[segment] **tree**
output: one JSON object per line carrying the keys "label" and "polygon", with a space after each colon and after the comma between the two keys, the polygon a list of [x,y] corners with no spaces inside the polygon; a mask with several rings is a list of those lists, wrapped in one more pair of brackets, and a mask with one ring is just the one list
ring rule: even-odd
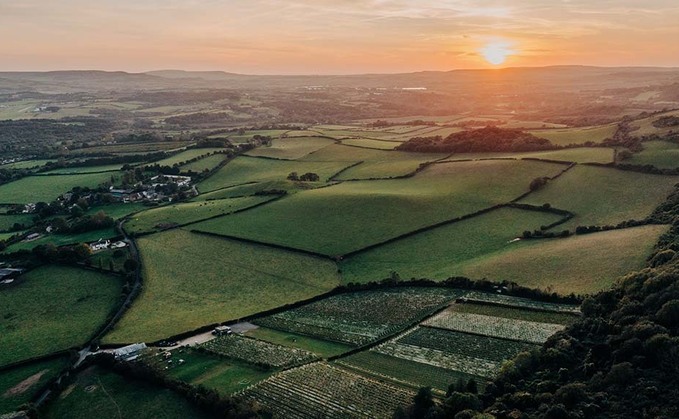
{"label": "tree", "polygon": [[125,261],[123,267],[126,272],[132,272],[136,270],[138,266],[138,264],[136,260],[130,258]]}
{"label": "tree", "polygon": [[287,177],[288,180],[294,181],[298,181],[300,180],[297,172],[291,172]]}
{"label": "tree", "polygon": [[431,408],[435,406],[435,404],[432,391],[430,387],[421,387],[413,400],[413,404],[411,417],[418,418],[424,417]]}

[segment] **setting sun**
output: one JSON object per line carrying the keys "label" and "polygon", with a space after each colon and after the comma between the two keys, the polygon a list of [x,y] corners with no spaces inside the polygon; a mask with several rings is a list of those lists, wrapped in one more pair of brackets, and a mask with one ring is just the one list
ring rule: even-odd
{"label": "setting sun", "polygon": [[508,56],[516,54],[516,52],[509,48],[510,44],[505,41],[493,41],[485,45],[480,51],[481,54],[487,62],[493,65],[499,65],[503,64],[506,60]]}

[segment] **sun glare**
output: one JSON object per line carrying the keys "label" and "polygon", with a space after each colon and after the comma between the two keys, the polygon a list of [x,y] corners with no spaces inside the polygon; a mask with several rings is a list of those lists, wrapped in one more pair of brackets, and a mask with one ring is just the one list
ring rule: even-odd
{"label": "sun glare", "polygon": [[481,54],[487,62],[493,65],[501,65],[506,61],[507,57],[515,54],[515,51],[511,50],[509,42],[503,41],[493,41],[485,45],[480,51]]}

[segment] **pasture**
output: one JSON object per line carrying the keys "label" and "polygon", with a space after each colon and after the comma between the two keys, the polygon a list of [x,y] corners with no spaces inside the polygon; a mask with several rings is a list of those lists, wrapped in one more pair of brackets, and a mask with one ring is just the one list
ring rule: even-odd
{"label": "pasture", "polygon": [[24,214],[10,215],[0,214],[0,232],[4,231],[8,231],[12,229],[15,224],[23,225],[25,228],[30,227],[33,223],[33,219],[36,215],[28,214]]}
{"label": "pasture", "polygon": [[40,175],[67,174],[85,174],[90,173],[109,172],[113,172],[121,170],[123,164],[114,164],[110,165],[93,166],[81,167],[65,167],[52,170],[40,173]]}
{"label": "pasture", "polygon": [[584,127],[564,128],[533,130],[527,131],[540,138],[544,138],[556,145],[584,144],[588,142],[596,143],[600,143],[606,139],[611,138],[615,133],[617,129],[617,124],[611,124],[602,126]]}
{"label": "pasture", "polygon": [[309,136],[295,137],[273,139],[271,147],[259,147],[247,152],[246,155],[253,156],[292,160],[302,158],[308,154],[334,143],[334,141],[328,138]]}
{"label": "pasture", "polygon": [[499,158],[504,158],[523,159],[527,158],[551,160],[568,162],[583,163],[600,163],[604,164],[613,162],[614,152],[613,148],[597,147],[583,147],[579,148],[571,148],[559,150],[554,150],[534,152],[516,153],[458,153],[454,154],[445,161],[452,161],[470,159]]}
{"label": "pasture", "polygon": [[39,390],[58,375],[61,370],[67,366],[67,357],[63,357],[55,359],[37,362],[22,366],[17,367],[0,372],[0,416],[7,413],[17,410],[22,405],[29,402],[36,393]]}
{"label": "pasture", "polygon": [[330,177],[350,164],[345,162],[326,161],[320,162],[292,161],[276,160],[244,156],[240,156],[230,162],[208,178],[197,185],[198,189],[201,193],[213,191],[218,189],[250,182],[277,181],[285,181],[290,172],[296,172],[300,175],[309,172],[319,174],[321,182],[327,181]]}
{"label": "pasture", "polygon": [[196,419],[205,418],[205,412],[199,410],[173,391],[144,381],[131,381],[115,373],[106,371],[96,367],[92,367],[78,374],[76,381],[72,384],[59,397],[47,404],[43,417],[50,419],[68,418],[75,419],[91,419],[94,411],[99,418],[119,418],[123,417],[168,419],[175,418]]}
{"label": "pasture", "polygon": [[201,173],[207,170],[208,171],[214,169],[226,159],[226,154],[217,153],[204,158],[202,158],[197,161],[186,164],[180,167],[182,172],[192,171],[197,173]]}
{"label": "pasture", "polygon": [[662,176],[591,166],[577,166],[541,189],[526,197],[520,202],[536,205],[548,203],[553,207],[573,212],[576,216],[565,224],[555,227],[559,231],[569,228],[572,232],[577,226],[602,225],[614,225],[630,219],[643,220],[674,190],[674,186],[679,180],[678,176]]}
{"label": "pasture", "polygon": [[556,175],[565,166],[531,161],[480,161],[439,164],[432,165],[415,176],[405,179],[347,182],[329,187],[299,192],[270,204],[242,213],[220,219],[207,221],[193,226],[197,230],[229,235],[333,255],[341,255],[437,223],[510,201],[528,190],[529,183],[536,177]]}
{"label": "pasture", "polygon": [[55,199],[60,195],[67,192],[76,186],[94,188],[103,184],[110,184],[114,174],[110,173],[93,173],[89,174],[69,175],[37,176],[29,176],[0,186],[0,199],[1,203],[14,203],[21,204],[41,202],[49,202]]}
{"label": "pasture", "polygon": [[224,150],[221,148],[197,148],[183,151],[161,160],[153,163],[163,166],[169,166],[180,165],[190,160],[213,154],[215,152]]}
{"label": "pasture", "polygon": [[618,277],[642,267],[660,235],[667,231],[667,226],[650,225],[646,226],[575,236],[563,239],[545,239],[521,241],[502,251],[465,262],[459,266],[457,273],[475,279],[487,278],[496,281],[509,280],[527,287],[538,288],[564,294],[587,294],[609,289]]}
{"label": "pasture", "polygon": [[362,147],[380,150],[392,150],[400,144],[400,142],[379,140],[360,138],[350,138],[348,139],[343,139],[341,143],[348,146]]}
{"label": "pasture", "polygon": [[464,261],[513,246],[509,241],[521,235],[524,230],[534,230],[559,220],[561,218],[553,214],[508,208],[503,208],[466,220],[446,225],[377,247],[349,257],[341,262],[340,266],[344,283],[377,281],[389,277],[391,272],[397,272],[402,279],[417,278],[444,280],[457,272],[455,266]]}
{"label": "pasture", "polygon": [[104,322],[116,305],[121,291],[122,282],[120,278],[106,275],[91,271],[63,266],[50,265],[38,268],[22,276],[16,285],[7,287],[0,292],[0,317],[4,320],[0,325],[0,347],[4,348],[0,353],[0,366],[26,359],[67,349],[85,343]]}
{"label": "pasture", "polygon": [[0,165],[0,169],[29,169],[38,168],[43,166],[50,162],[55,162],[55,160],[51,160],[47,159],[48,160],[25,160],[13,163],[9,163],[2,165]]}
{"label": "pasture", "polygon": [[126,222],[125,226],[126,230],[137,233],[161,230],[174,226],[186,224],[209,218],[228,214],[271,200],[274,196],[251,196],[247,197],[213,200],[209,201],[172,204],[147,210],[134,215]]}
{"label": "pasture", "polygon": [[131,308],[104,341],[111,343],[126,343],[140,341],[153,341],[213,323],[237,319],[262,311],[309,298],[328,291],[340,283],[335,265],[331,261],[278,249],[196,234],[179,229],[140,238],[138,242],[143,267],[144,289]]}
{"label": "pasture", "polygon": [[643,143],[644,150],[634,154],[628,159],[620,162],[624,164],[645,165],[652,165],[658,168],[665,169],[674,169],[679,168],[679,145],[675,143],[663,141],[650,141]]}

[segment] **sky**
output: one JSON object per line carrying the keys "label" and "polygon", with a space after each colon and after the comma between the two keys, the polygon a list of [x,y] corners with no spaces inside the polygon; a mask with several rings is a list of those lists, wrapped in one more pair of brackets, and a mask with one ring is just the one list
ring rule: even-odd
{"label": "sky", "polygon": [[474,68],[559,65],[636,66],[679,66],[679,0],[524,0],[506,1],[484,0],[82,0],[0,0],[0,71],[30,71],[92,69],[138,72],[162,69],[213,70],[252,74],[322,74],[387,73]]}

